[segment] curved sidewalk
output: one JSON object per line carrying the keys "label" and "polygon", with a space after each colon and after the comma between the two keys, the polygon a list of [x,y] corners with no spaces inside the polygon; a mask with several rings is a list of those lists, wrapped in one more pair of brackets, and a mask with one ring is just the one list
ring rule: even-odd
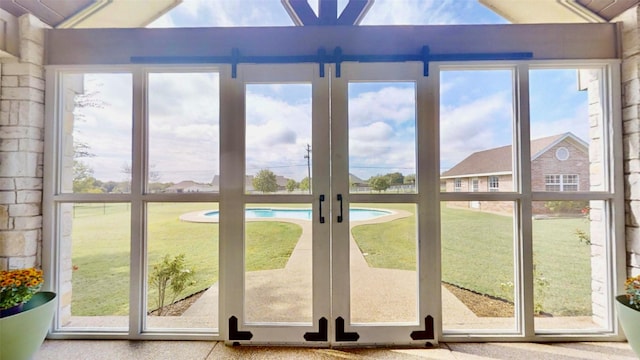
{"label": "curved sidewalk", "polygon": [[[245,276],[245,321],[258,322],[312,322],[312,249],[312,225],[310,221],[286,219],[302,228],[302,234],[284,269],[247,272]],[[417,276],[415,271],[375,268],[369,267],[365,258],[352,237],[350,236],[351,312],[352,322],[364,323],[373,322],[415,322],[417,318]],[[217,322],[218,287],[217,283],[208,290],[182,316],[215,316]],[[477,317],[467,307],[445,288],[442,286],[443,314],[455,314],[456,320],[464,323]],[[377,220],[362,222],[352,225],[388,221],[407,216],[398,211],[396,214]]]}

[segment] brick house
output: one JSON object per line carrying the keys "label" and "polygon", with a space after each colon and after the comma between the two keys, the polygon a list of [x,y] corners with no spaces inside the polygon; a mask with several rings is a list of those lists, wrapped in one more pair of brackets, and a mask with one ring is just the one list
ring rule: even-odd
{"label": "brick house", "polygon": [[[537,139],[531,141],[531,158],[532,190],[541,192],[570,191],[585,191],[589,189],[589,163],[588,144],[570,132]],[[442,173],[441,179],[445,192],[509,192],[514,191],[512,178],[513,174],[513,153],[511,145],[499,147],[475,152],[448,170]],[[466,207],[488,211],[510,212],[513,207],[504,202],[476,201],[459,202],[449,202],[449,206]],[[550,212],[542,203],[534,203],[534,214],[542,214]]]}

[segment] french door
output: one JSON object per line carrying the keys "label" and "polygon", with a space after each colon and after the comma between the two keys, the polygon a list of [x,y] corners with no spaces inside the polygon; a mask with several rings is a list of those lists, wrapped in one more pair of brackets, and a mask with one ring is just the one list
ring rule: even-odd
{"label": "french door", "polygon": [[440,310],[440,293],[437,240],[438,214],[437,127],[430,117],[435,116],[433,87],[422,73],[422,63],[367,64],[342,63],[339,67],[313,64],[261,65],[240,65],[236,76],[222,81],[221,131],[222,174],[221,179],[228,191],[222,194],[220,222],[223,311],[227,328],[226,339],[231,343],[260,343],[301,344],[308,346],[348,346],[372,344],[422,344],[435,342]]}

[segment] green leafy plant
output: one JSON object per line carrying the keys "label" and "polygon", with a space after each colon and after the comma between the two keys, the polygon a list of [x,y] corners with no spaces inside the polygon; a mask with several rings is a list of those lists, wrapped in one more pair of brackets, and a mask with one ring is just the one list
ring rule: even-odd
{"label": "green leafy plant", "polygon": [[[574,232],[574,233],[578,239],[579,242],[587,245],[591,245],[590,234],[590,232],[585,231],[581,229],[577,228]],[[586,206],[581,209],[582,216],[583,215],[587,222],[589,222],[589,218],[590,208],[589,206]]]}
{"label": "green leafy plant", "polygon": [[[537,267],[537,266],[534,262],[533,276],[534,274],[534,314],[539,315],[543,313],[544,309],[543,303],[545,298],[547,294],[547,290],[550,284],[549,280],[543,276],[543,275]],[[502,291],[508,294],[513,292],[514,283],[510,281],[508,282],[504,282],[500,284]]]}
{"label": "green leafy plant", "polygon": [[26,269],[22,269],[6,271],[0,271],[0,309],[7,309],[24,303],[31,299],[35,293],[39,291],[44,281],[42,270],[31,268]]}
{"label": "green leafy plant", "polygon": [[635,309],[640,310],[640,275],[628,278],[625,283],[625,293],[629,301],[629,304],[635,308]]}
{"label": "green leafy plant", "polygon": [[[196,283],[193,279],[194,271],[186,267],[185,254],[179,254],[172,259],[170,255],[166,255],[162,261],[154,266],[149,278],[150,286],[157,288],[157,315],[162,316],[165,312],[165,306],[174,303],[180,294],[190,285]],[[167,304],[166,299],[170,292],[171,296],[171,301]]]}

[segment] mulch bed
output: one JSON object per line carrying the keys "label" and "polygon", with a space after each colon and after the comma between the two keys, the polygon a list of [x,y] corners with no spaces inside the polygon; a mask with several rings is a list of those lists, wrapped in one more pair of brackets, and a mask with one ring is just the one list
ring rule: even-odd
{"label": "mulch bed", "polygon": [[470,309],[478,317],[515,317],[514,307],[512,303],[505,300],[493,297],[466,289],[447,283],[443,283],[443,285]]}
{"label": "mulch bed", "polygon": [[[193,294],[175,302],[173,304],[165,305],[164,314],[161,316],[180,316],[196,301],[200,298],[200,297],[207,289],[198,292]],[[150,312],[149,311],[149,315],[158,315],[158,310],[154,310]]]}
{"label": "mulch bed", "polygon": [[[511,317],[515,316],[513,303],[466,289],[447,283],[442,284],[470,309],[475,314],[480,317]],[[165,314],[162,316],[181,316],[207,289],[193,294],[172,304],[165,306]],[[157,315],[157,310],[149,312],[149,315]]]}

